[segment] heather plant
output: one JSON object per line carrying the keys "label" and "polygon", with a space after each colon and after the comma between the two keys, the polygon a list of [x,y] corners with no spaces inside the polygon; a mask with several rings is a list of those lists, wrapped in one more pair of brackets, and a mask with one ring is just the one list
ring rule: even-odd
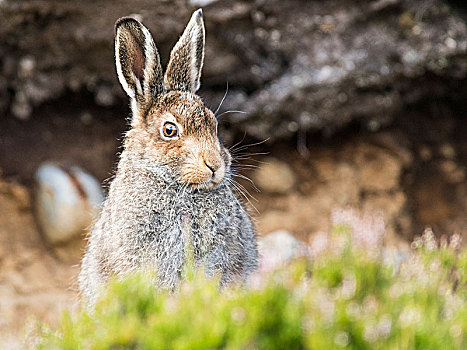
{"label": "heather plant", "polygon": [[361,217],[350,211],[340,211],[333,214],[334,230],[332,234],[316,236],[311,245],[309,256],[298,258],[285,266],[269,270],[263,267],[261,274],[254,275],[248,287],[227,288],[219,292],[218,281],[205,279],[200,271],[193,271],[189,265],[185,270],[185,281],[174,294],[156,290],[151,286],[155,276],[147,272],[132,275],[125,279],[111,282],[93,310],[84,309],[76,315],[66,314],[56,331],[44,330],[39,348],[86,349],[283,349],[465,349],[467,345],[467,252],[461,248],[459,235],[437,241],[430,230],[414,241],[410,254],[392,251],[383,247],[384,224],[379,217]]}

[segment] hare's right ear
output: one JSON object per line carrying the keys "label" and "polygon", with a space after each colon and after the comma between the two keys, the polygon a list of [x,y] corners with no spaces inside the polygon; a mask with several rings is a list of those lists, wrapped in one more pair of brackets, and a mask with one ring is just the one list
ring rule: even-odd
{"label": "hare's right ear", "polygon": [[141,115],[142,111],[146,110],[151,102],[163,90],[163,78],[159,55],[151,35],[147,29],[138,21],[132,18],[125,17],[118,20],[115,25],[115,51],[116,67],[119,80],[123,88],[131,99],[132,112],[134,122],[136,117]]}
{"label": "hare's right ear", "polygon": [[204,59],[205,31],[203,19],[202,10],[200,9],[194,12],[184,32],[172,50],[164,79],[165,86],[167,90],[173,90],[188,91],[194,93],[200,88],[200,77]]}

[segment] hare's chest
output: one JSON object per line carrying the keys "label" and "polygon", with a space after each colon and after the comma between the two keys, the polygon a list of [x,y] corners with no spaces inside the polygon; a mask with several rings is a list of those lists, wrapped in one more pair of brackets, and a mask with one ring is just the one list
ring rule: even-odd
{"label": "hare's chest", "polygon": [[197,210],[193,210],[190,212],[183,212],[181,215],[181,230],[185,248],[186,251],[193,251],[195,258],[201,258],[210,252],[214,245],[218,245],[223,238],[223,236],[219,229],[222,226],[221,221],[225,221],[215,213]]}

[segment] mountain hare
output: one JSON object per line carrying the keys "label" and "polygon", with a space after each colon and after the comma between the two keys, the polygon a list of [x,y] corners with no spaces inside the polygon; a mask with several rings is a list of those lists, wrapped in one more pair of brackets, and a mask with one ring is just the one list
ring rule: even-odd
{"label": "mountain hare", "polygon": [[115,56],[119,81],[131,100],[131,128],[126,135],[118,168],[99,218],[92,229],[79,276],[79,287],[82,295],[90,304],[94,303],[100,288],[111,276],[121,276],[135,270],[153,268],[157,271],[156,287],[173,290],[179,281],[184,264],[190,253],[195,266],[203,266],[208,276],[220,275],[222,285],[235,281],[244,281],[257,266],[257,248],[254,228],[249,217],[229,186],[231,157],[218,138],[216,117],[195,93],[199,87],[204,55],[205,33],[201,8],[193,14],[182,36],[172,50],[166,72],[163,74],[158,53],[151,34],[140,22],[131,18],[121,18],[116,23]]}

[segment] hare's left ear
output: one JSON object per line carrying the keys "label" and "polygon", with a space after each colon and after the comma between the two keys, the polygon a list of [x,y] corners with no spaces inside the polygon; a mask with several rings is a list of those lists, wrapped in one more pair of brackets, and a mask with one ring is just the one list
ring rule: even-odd
{"label": "hare's left ear", "polygon": [[194,93],[199,89],[201,72],[204,58],[205,32],[203,20],[202,10],[200,9],[194,12],[183,34],[171,52],[170,58],[164,78],[164,82],[166,90],[173,90],[188,91]]}

